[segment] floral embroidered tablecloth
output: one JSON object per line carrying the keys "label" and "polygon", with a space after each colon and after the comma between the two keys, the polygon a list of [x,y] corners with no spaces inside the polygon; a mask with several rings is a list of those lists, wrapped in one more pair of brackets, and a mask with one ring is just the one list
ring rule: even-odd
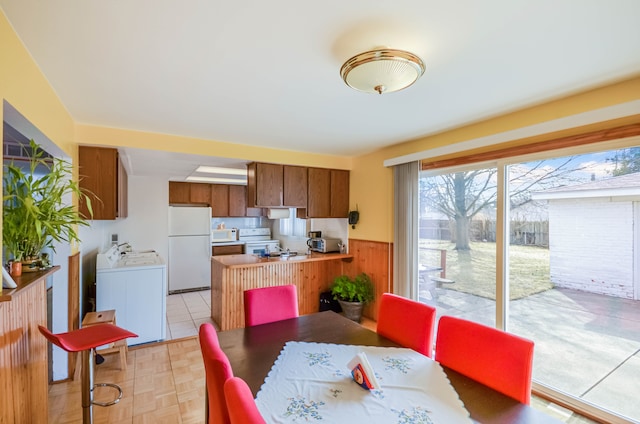
{"label": "floral embroidered tablecloth", "polygon": [[[256,402],[261,413],[268,423],[363,423],[406,424],[410,423],[437,424],[472,423],[469,415],[439,364],[429,358],[410,349],[299,342],[287,342],[257,395]],[[365,390],[354,381],[347,366],[348,362],[359,352],[365,353],[381,386],[380,390]]]}

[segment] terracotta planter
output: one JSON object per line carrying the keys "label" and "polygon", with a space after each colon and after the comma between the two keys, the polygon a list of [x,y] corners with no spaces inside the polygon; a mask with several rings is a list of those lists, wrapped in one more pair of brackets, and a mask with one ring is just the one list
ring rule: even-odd
{"label": "terracotta planter", "polygon": [[350,302],[339,300],[338,301],[344,313],[345,317],[353,321],[360,323],[362,317],[362,313],[364,305],[364,302]]}
{"label": "terracotta planter", "polygon": [[22,272],[22,263],[19,261],[12,261],[11,264],[10,270],[10,274],[12,277],[16,277],[21,276]]}

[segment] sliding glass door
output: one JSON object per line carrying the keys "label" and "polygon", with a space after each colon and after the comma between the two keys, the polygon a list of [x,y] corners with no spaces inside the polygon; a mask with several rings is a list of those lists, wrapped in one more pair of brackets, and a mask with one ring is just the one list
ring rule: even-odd
{"label": "sliding glass door", "polygon": [[534,362],[534,387],[540,392],[588,411],[601,409],[631,420],[640,421],[640,404],[635,399],[640,391],[640,146],[633,145],[602,151],[564,151],[502,161],[487,165],[420,172],[419,300],[436,306],[439,315],[454,315],[501,328],[531,339],[536,343]]}

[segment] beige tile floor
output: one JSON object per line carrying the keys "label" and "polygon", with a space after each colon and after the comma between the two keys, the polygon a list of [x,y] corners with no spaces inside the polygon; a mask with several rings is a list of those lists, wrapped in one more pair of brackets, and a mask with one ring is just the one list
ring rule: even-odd
{"label": "beige tile floor", "polygon": [[172,294],[167,296],[167,323],[166,340],[173,340],[191,336],[197,336],[200,324],[206,322],[213,323],[210,316],[211,312],[210,304],[211,302],[211,290],[205,290],[178,294]]}

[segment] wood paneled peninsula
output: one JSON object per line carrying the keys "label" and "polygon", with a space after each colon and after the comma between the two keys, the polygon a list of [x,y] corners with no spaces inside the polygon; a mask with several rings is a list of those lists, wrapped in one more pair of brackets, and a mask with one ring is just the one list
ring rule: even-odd
{"label": "wood paneled peninsula", "polygon": [[47,340],[39,332],[38,325],[47,326],[46,278],[54,272],[60,269],[59,265],[43,271],[24,273],[19,277],[14,278],[17,285],[16,289],[1,289],[0,294],[0,389],[2,393],[0,400],[0,423],[46,423],[48,411],[48,385]]}
{"label": "wood paneled peninsula", "polygon": [[301,255],[282,258],[261,258],[249,254],[217,256],[212,256],[211,317],[222,331],[244,327],[244,307],[243,292],[248,289],[293,284],[297,287],[299,314],[303,315],[319,311],[319,299],[320,293],[328,290],[336,276],[345,273],[345,267],[353,258],[352,254],[330,253],[313,253],[309,255]]}

